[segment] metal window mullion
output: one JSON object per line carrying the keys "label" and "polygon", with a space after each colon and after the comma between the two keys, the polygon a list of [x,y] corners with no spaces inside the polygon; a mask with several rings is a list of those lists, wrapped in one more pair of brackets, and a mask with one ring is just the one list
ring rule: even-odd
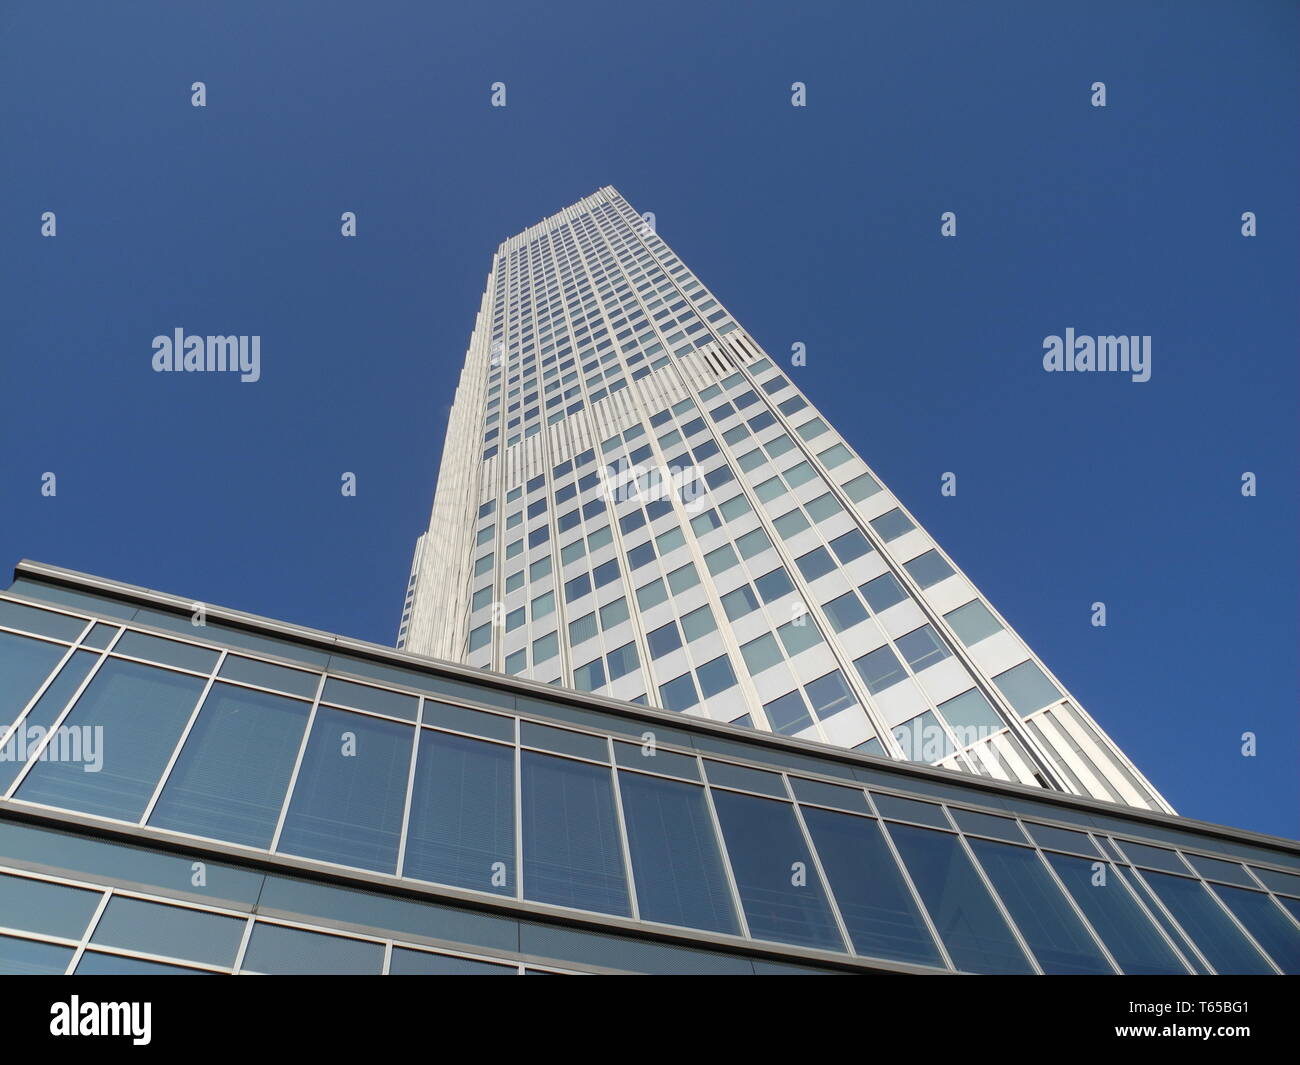
{"label": "metal window mullion", "polygon": [[630,847],[621,795],[621,789],[618,771],[614,758],[613,739],[607,736],[606,740],[609,757],[609,769],[622,852],[623,863],[632,918],[640,921],[640,912],[635,880],[632,864]]}
{"label": "metal window mullion", "polygon": [[228,653],[228,649],[222,649],[198,699],[180,735],[137,824],[145,825],[149,819],[168,779],[207,699]]}
{"label": "metal window mullion", "polygon": [[36,764],[40,761],[40,756],[49,745],[80,698],[108,658],[109,652],[126,630],[121,628],[102,652],[99,658],[91,667],[34,751],[30,753],[25,764],[20,768],[4,797],[12,797]]}
{"label": "metal window mullion", "polygon": [[416,768],[421,737],[423,733],[422,724],[425,699],[422,695],[417,705],[417,715],[413,730],[412,745],[404,796],[404,804],[399,837],[399,844],[394,874],[402,877],[409,830],[410,815],[413,803]]}
{"label": "metal window mullion", "polygon": [[820,880],[821,886],[833,918],[841,936],[845,951],[853,956],[857,953],[828,878],[826,874],[799,805],[795,800],[793,791],[786,773],[781,772],[781,778],[786,790],[789,803],[808,850],[809,857]]}
{"label": "metal window mullion", "polygon": [[[740,934],[747,939],[752,939],[742,899],[729,855],[727,845],[713,799],[711,786],[706,783],[702,783],[704,795],[717,842],[726,880],[731,894],[734,911],[737,916]],[[697,755],[696,760],[701,782],[708,780],[703,769],[702,757]]]}
{"label": "metal window mullion", "polygon": [[312,735],[327,675],[323,671],[319,677],[316,692],[311,705],[308,718],[299,747],[291,775],[287,785],[271,841],[268,846],[268,850],[274,853],[278,847],[284,824],[308,745]]}

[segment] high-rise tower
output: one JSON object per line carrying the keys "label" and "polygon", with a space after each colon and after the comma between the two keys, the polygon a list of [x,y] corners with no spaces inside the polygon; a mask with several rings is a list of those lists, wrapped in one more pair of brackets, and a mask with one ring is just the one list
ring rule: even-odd
{"label": "high-rise tower", "polygon": [[397,645],[409,651],[786,735],[1162,811],[1172,809],[799,389],[616,190],[608,186],[501,244],[494,258],[452,409],[429,528],[417,543]]}

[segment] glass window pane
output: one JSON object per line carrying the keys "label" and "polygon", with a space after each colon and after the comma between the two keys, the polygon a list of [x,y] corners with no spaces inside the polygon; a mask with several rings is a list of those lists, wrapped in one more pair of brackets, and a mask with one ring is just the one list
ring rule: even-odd
{"label": "glass window pane", "polygon": [[944,967],[942,959],[884,839],[878,821],[811,807],[803,807],[803,815],[857,954]]}
{"label": "glass window pane", "polygon": [[[1126,974],[1184,975],[1186,970],[1111,866],[1079,858],[1054,853],[1045,855],[1056,873]],[[1099,864],[1104,877],[1099,880],[1096,868]]]}
{"label": "glass window pane", "polygon": [[244,919],[120,896],[111,898],[90,941],[101,946],[115,947],[229,967],[234,964],[246,924]]}
{"label": "glass window pane", "polygon": [[1006,923],[955,836],[925,828],[891,824],[889,831],[948,952],[959,970],[987,974],[1027,974],[1033,971]]}
{"label": "glass window pane", "polygon": [[789,803],[714,789],[713,798],[750,931],[753,937],[832,950],[844,950],[819,877]]}
{"label": "glass window pane", "polygon": [[876,694],[906,679],[907,674],[891,648],[885,645],[855,660],[854,665],[865,683],[870,693]]}
{"label": "glass window pane", "polygon": [[278,847],[279,851],[386,872],[394,872],[412,745],[412,728],[393,722],[324,707],[317,711]]}
{"label": "glass window pane", "polygon": [[918,672],[951,656],[950,650],[940,641],[932,626],[927,624],[918,629],[899,637],[895,641],[900,652],[914,671]]}
{"label": "glass window pane", "polygon": [[1114,971],[1089,933],[1053,881],[1035,850],[981,839],[971,839],[971,847],[1046,974],[1106,974]]}
{"label": "glass window pane", "polygon": [[100,892],[81,889],[18,876],[0,875],[0,926],[70,939],[80,939],[102,896]]}
{"label": "glass window pane", "polygon": [[271,842],[307,721],[309,704],[292,699],[217,683],[212,687],[149,820],[150,825],[257,847],[267,847]]}
{"label": "glass window pane", "polygon": [[514,748],[426,730],[420,736],[403,870],[403,875],[438,883],[514,896],[515,890],[514,783]]}
{"label": "glass window pane", "polygon": [[994,677],[994,681],[1017,712],[1023,716],[1031,713],[1059,699],[1062,695],[1033,661],[1027,661]]}
{"label": "glass window pane", "polygon": [[963,644],[972,646],[987,637],[1001,631],[1002,627],[983,602],[977,599],[944,615],[945,618]]}
{"label": "glass window pane", "polygon": [[949,576],[954,572],[951,567],[935,550],[931,550],[905,563],[905,568],[922,589],[928,588]]}
{"label": "glass window pane", "polygon": [[91,951],[87,951],[78,963],[75,974],[81,976],[184,975],[200,976],[213,974],[201,970],[152,961]]}
{"label": "glass window pane", "polygon": [[73,707],[47,751],[58,745],[57,755],[34,766],[15,794],[21,799],[132,821],[138,821],[205,685],[204,679],[122,660],[107,660]]}
{"label": "glass window pane", "polygon": [[277,975],[309,975],[318,974],[361,975],[378,974],[382,969],[384,949],[382,944],[258,922],[254,928],[242,966],[242,970]]}
{"label": "glass window pane", "polygon": [[640,913],[643,919],[732,934],[739,931],[703,787],[632,773],[619,773],[619,783]]}
{"label": "glass window pane", "polygon": [[[7,600],[0,600],[0,624],[12,628],[69,641],[74,641],[87,625],[87,620]],[[15,586],[12,591],[24,591],[21,587]],[[43,597],[37,593],[36,598]]]}
{"label": "glass window pane", "polygon": [[1201,882],[1164,873],[1143,872],[1144,878],[1206,958],[1219,974],[1264,975],[1274,972],[1240,932]]}
{"label": "glass window pane", "polygon": [[1285,974],[1300,974],[1300,931],[1266,893],[1222,885],[1214,885],[1212,889]]}
{"label": "glass window pane", "polygon": [[[99,656],[88,651],[77,651],[63,666],[0,750],[0,793],[4,793],[21,770],[41,739],[57,719]],[[0,728],[0,734],[9,726],[6,721]],[[4,698],[4,688],[0,687],[0,699]],[[0,677],[0,686],[5,683]]]}
{"label": "glass window pane", "polygon": [[204,673],[210,672],[218,660],[218,651],[134,631],[126,631],[114,647],[114,652],[154,661]]}
{"label": "glass window pane", "polygon": [[516,975],[516,967],[506,964],[497,964],[449,955],[394,947],[390,961],[389,975]]}
{"label": "glass window pane", "polygon": [[906,599],[907,595],[893,574],[887,573],[868,582],[860,587],[860,591],[873,611],[878,613]]}
{"label": "glass window pane", "polygon": [[629,910],[609,769],[525,750],[522,755],[522,801],[525,898],[586,910],[627,915]]}
{"label": "glass window pane", "polygon": [[53,945],[4,935],[0,935],[0,976],[59,975],[64,973],[74,953],[74,948]]}
{"label": "glass window pane", "polygon": [[66,647],[6,632],[0,632],[0,733],[16,719],[54,667],[67,651]]}

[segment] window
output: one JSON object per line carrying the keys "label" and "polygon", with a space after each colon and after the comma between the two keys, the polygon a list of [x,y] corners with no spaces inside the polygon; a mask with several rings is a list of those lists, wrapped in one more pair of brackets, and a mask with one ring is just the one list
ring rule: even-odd
{"label": "window", "polygon": [[[834,950],[843,950],[819,877],[789,803],[714,789],[713,798],[751,935],[757,938]],[[794,885],[790,869],[797,861],[806,871],[807,881],[801,886]]]}
{"label": "window", "polygon": [[950,652],[937,635],[931,625],[927,624],[901,637],[895,641],[904,658],[914,671],[918,672],[951,656]]}
{"label": "window", "polygon": [[778,627],[777,632],[788,656],[793,657],[803,651],[823,643],[822,638],[815,624],[809,616],[804,615]]}
{"label": "window", "polygon": [[887,542],[894,540],[915,528],[914,524],[910,520],[899,508],[895,508],[871,521],[871,525],[880,536]]}
{"label": "window", "polygon": [[994,677],[994,681],[1019,715],[1025,716],[1059,699],[1061,694],[1034,661],[1026,661]]}
{"label": "window", "polygon": [[938,707],[940,715],[947,723],[961,745],[965,746],[987,737],[1005,727],[1005,723],[986,698],[978,689],[974,688],[942,703]]}
{"label": "window", "polygon": [[108,772],[87,771],[91,763],[84,750],[82,758],[43,759],[35,763],[16,793],[17,798],[134,822],[141,816],[204,687],[202,678],[162,670],[138,663],[111,659],[105,662],[72,708],[64,722],[77,735],[94,726],[102,726],[102,734],[110,738]]}
{"label": "window", "polygon": [[640,914],[648,920],[733,934],[739,931],[730,899],[730,893],[703,789],[696,785],[633,773],[619,772],[619,785]]}
{"label": "window", "polygon": [[472,629],[469,636],[469,650],[472,652],[490,644],[492,639],[490,622]]}
{"label": "window", "polygon": [[667,600],[667,593],[662,580],[657,579],[641,587],[636,590],[637,601],[641,610],[647,610]]}
{"label": "window", "polygon": [[1075,975],[1110,974],[1113,970],[1055,883],[1040,857],[1032,850],[984,839],[971,839],[970,845],[1045,973]]}
{"label": "window", "polygon": [[745,644],[740,649],[750,675],[755,675],[783,661],[783,657],[774,637],[769,632]]}
{"label": "window", "polygon": [[710,609],[707,604],[684,615],[681,620],[681,625],[686,643],[692,641],[716,631],[716,625]]}
{"label": "window", "polygon": [[697,673],[701,695],[707,699],[735,685],[736,679],[728,657],[724,654],[699,667]]}
{"label": "window", "polygon": [[660,703],[666,709],[679,712],[687,710],[695,706],[699,700],[694,681],[692,675],[688,672],[660,686]]}
{"label": "window", "polygon": [[829,673],[807,684],[805,688],[805,693],[816,715],[823,719],[842,710],[857,705],[857,700],[852,694],[843,675],[836,669]]}
{"label": "window", "polygon": [[653,659],[658,659],[668,654],[682,646],[682,642],[676,622],[669,623],[648,633],[647,642]]}
{"label": "window", "polygon": [[784,567],[779,567],[755,579],[754,584],[758,594],[766,604],[770,604],[785,595],[793,591],[793,584]]}
{"label": "window", "polygon": [[774,519],[773,524],[783,539],[790,539],[805,529],[809,528],[810,523],[801,510],[796,508]]}
{"label": "window", "polygon": [[533,642],[532,647],[532,654],[534,665],[539,665],[558,654],[558,634],[553,632]]}
{"label": "window", "polygon": [[[269,847],[307,721],[309,704],[271,694],[217,683],[210,691],[150,818],[150,825],[261,848]],[[248,757],[249,751],[257,751],[257,758]]]}
{"label": "window", "polygon": [[525,750],[521,755],[522,787],[524,879],[526,897],[535,901],[627,916],[629,910],[609,768]]}
{"label": "window", "polygon": [[627,602],[625,598],[620,598],[600,608],[600,621],[602,629],[611,629],[629,618],[629,612]]}
{"label": "window", "polygon": [[[514,748],[427,729],[420,732],[403,875],[439,883],[511,896],[515,894],[514,801]],[[494,882],[493,867],[506,869],[505,883]]]}
{"label": "window", "polygon": [[778,498],[785,493],[787,489],[779,477],[772,477],[758,484],[754,489],[755,493],[761,501],[766,503]]}
{"label": "window", "polygon": [[923,588],[928,588],[955,572],[940,555],[933,549],[904,564],[911,577]]}
{"label": "window", "polygon": [[818,454],[818,458],[823,462],[828,469],[834,469],[851,460],[853,454],[842,444],[837,443]]}
{"label": "window", "polygon": [[602,660],[598,658],[586,664],[578,667],[574,671],[574,686],[578,691],[594,692],[605,684],[605,672]]}
{"label": "window", "polygon": [[763,705],[763,709],[774,731],[784,735],[793,735],[803,729],[810,727],[813,723],[801,694],[797,689]]}
{"label": "window", "polygon": [[886,573],[862,585],[859,590],[868,604],[874,612],[879,613],[891,606],[903,601],[908,598],[901,585],[891,573]]}
{"label": "window", "polygon": [[955,965],[966,972],[1004,974],[1028,974],[1032,971],[1010,930],[955,836],[926,828],[890,824],[889,831]]}
{"label": "window", "polygon": [[855,660],[854,664],[871,694],[877,694],[898,683],[906,678],[906,673],[891,648],[887,644]]}
{"label": "window", "polygon": [[598,632],[595,613],[591,612],[569,623],[569,639],[571,644],[576,645],[596,636]]}
{"label": "window", "polygon": [[553,592],[547,592],[531,600],[531,616],[533,621],[537,621],[553,612],[555,607],[555,598]]}
{"label": "window", "polygon": [[394,872],[413,737],[411,726],[321,706],[317,711],[278,844],[278,851],[383,872]]}
{"label": "window", "polygon": [[472,600],[471,611],[476,611],[489,604],[492,600],[493,589],[490,585],[476,591],[473,596]]}
{"label": "window", "polygon": [[871,552],[872,548],[861,531],[857,529],[853,529],[830,541],[830,547],[840,562],[846,564],[866,555]]}
{"label": "window", "polygon": [[587,594],[592,590],[589,574],[582,574],[565,583],[565,602],[571,602]]}
{"label": "window", "polygon": [[594,583],[596,588],[603,587],[621,578],[617,559],[612,559],[594,568],[593,574]]}
{"label": "window", "polygon": [[639,660],[634,643],[630,642],[608,653],[606,660],[608,668],[609,680],[614,681],[636,670],[639,665]]}
{"label": "window", "polygon": [[842,632],[867,619],[868,615],[856,595],[852,592],[848,592],[823,605],[823,609],[826,613],[834,630],[838,632]]}
{"label": "window", "polygon": [[738,560],[734,550],[730,544],[724,544],[704,556],[704,560],[710,573],[715,576],[724,572],[738,564]]}
{"label": "window", "polygon": [[752,507],[743,495],[737,495],[719,505],[719,510],[723,518],[728,521],[734,521],[743,515],[752,511]]}
{"label": "window", "polygon": [[765,532],[760,527],[744,534],[737,539],[737,546],[742,556],[746,559],[751,559],[772,545],[770,540]]}
{"label": "window", "polygon": [[858,954],[940,967],[944,966],[930,934],[888,848],[878,821],[805,805],[803,815],[854,946]]}
{"label": "window", "polygon": [[667,578],[668,584],[673,593],[679,594],[699,583],[699,578],[693,564],[689,563],[668,574]]}
{"label": "window", "polygon": [[752,589],[747,584],[742,586],[722,596],[721,602],[728,619],[733,621],[748,614],[758,608],[758,601]]}
{"label": "window", "polygon": [[843,486],[850,499],[856,502],[861,502],[873,495],[881,490],[879,485],[870,474],[864,473],[849,481]]}
{"label": "window", "polygon": [[948,613],[944,617],[963,644],[969,647],[998,632],[1003,631],[1001,625],[980,599],[976,599]]}
{"label": "window", "polygon": [[807,581],[813,581],[835,569],[835,563],[825,548],[818,547],[796,559],[796,564]]}

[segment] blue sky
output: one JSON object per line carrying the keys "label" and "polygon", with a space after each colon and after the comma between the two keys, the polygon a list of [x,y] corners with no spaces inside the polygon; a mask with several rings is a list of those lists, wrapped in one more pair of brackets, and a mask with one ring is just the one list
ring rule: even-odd
{"label": "blue sky", "polygon": [[[1297,833],[1297,53],[1294,3],[735,3],[430,5],[9,2],[0,13],[0,504],[0,566],[28,557],[387,644],[394,640],[413,541],[426,523],[448,409],[492,253],[499,241],[606,183],[615,185],[773,355],[804,342],[810,359],[793,377],[1177,808],[1189,816],[1293,836]],[[151,372],[151,339],[174,329],[262,336],[261,382]],[[1153,378],[1043,373],[1042,340],[1065,331],[1153,336]],[[358,212],[358,238],[338,236],[342,211]],[[491,82],[507,83],[509,107],[489,107]],[[939,237],[940,213],[957,212],[958,237]],[[791,82],[807,83],[808,107],[790,107]],[[57,238],[40,236],[41,212],[57,212]],[[958,474],[957,497],[939,496],[942,472]],[[1242,211],[1258,214],[1258,237],[1240,235]],[[190,107],[190,85],[206,82],[208,107]],[[1107,628],[1089,625],[1091,603],[1107,603]],[[341,472],[357,473],[357,497],[340,496]],[[1106,82],[1107,107],[1089,106],[1092,82]],[[1239,493],[1243,470],[1259,476],[1255,499]],[[57,497],[40,496],[43,472],[57,473]],[[1241,757],[1244,731],[1258,735],[1258,755]]]}

